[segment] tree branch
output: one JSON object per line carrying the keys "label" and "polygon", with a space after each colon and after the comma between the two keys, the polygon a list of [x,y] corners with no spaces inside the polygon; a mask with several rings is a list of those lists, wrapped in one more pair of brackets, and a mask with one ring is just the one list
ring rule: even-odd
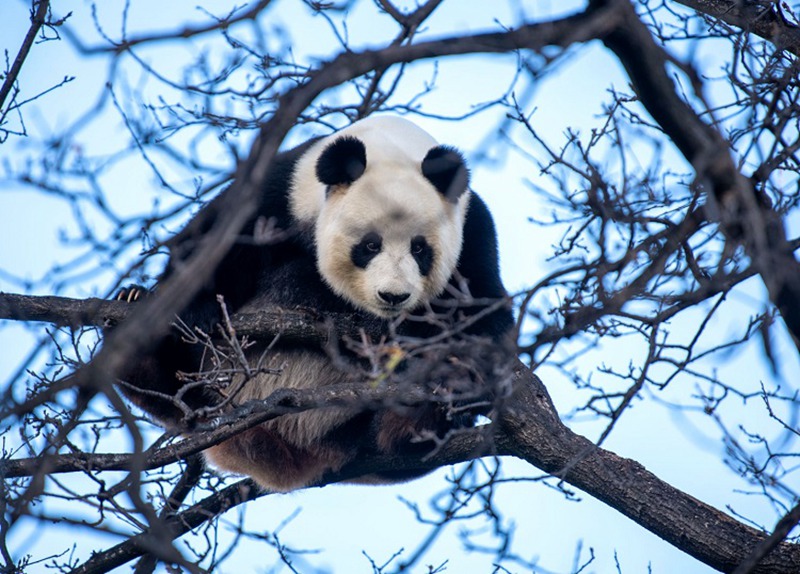
{"label": "tree branch", "polygon": [[[498,453],[516,456],[582,490],[614,508],[676,547],[715,569],[730,572],[766,539],[764,533],[743,524],[726,514],[673,487],[648,471],[639,463],[598,447],[587,439],[574,433],[560,422],[554,414],[545,388],[534,374],[523,367],[516,370],[516,392],[497,422],[501,428],[496,436]],[[800,545],[781,543],[750,572],[762,574],[795,573],[800,571]]]}
{"label": "tree branch", "polygon": [[[64,297],[24,295],[0,292],[0,319],[30,322],[45,322],[72,328],[85,327],[106,327],[123,323],[135,310],[138,303],[131,304],[127,302],[94,298],[78,299]],[[312,311],[280,308],[259,308],[237,312],[231,317],[238,336],[263,335],[266,330],[292,341],[325,342],[328,336],[327,329]],[[356,336],[365,325],[360,324],[353,315],[337,315],[326,318],[342,329],[341,333]]]}
{"label": "tree branch", "polygon": [[0,89],[0,117],[2,117],[2,112],[3,106],[17,79],[23,64],[28,55],[38,33],[41,28],[45,23],[47,12],[49,8],[49,0],[38,0],[35,12],[31,13],[31,24],[18,53],[11,67],[7,73]]}
{"label": "tree branch", "polygon": [[384,383],[377,387],[365,382],[348,384],[342,384],[315,389],[279,389],[265,399],[247,402],[223,416],[214,418],[209,422],[196,425],[186,433],[189,437],[162,448],[163,440],[143,452],[130,454],[76,453],[53,455],[43,464],[41,457],[14,459],[0,461],[0,476],[7,478],[33,475],[44,471],[48,474],[71,472],[129,471],[133,468],[148,470],[161,467],[187,458],[236,435],[254,426],[287,414],[302,412],[313,409],[341,405],[352,407],[356,405],[365,409],[384,407],[388,405],[419,405],[431,402],[431,395],[424,389],[412,386]]}
{"label": "tree branch", "polygon": [[[232,508],[255,499],[265,494],[250,480],[242,480],[206,498],[184,511],[164,521],[164,525],[173,539],[177,538],[208,521],[211,517],[216,516]],[[107,572],[149,552],[154,548],[163,548],[164,540],[158,538],[153,534],[162,530],[149,529],[105,551],[96,554],[80,566],[70,571],[70,574],[98,574]]]}
{"label": "tree branch", "polygon": [[187,26],[179,30],[139,36],[128,39],[123,39],[117,42],[105,37],[111,45],[87,46],[73,32],[69,32],[69,39],[82,54],[94,55],[108,53],[114,53],[118,54],[129,50],[137,45],[148,44],[163,41],[173,41],[177,39],[186,39],[212,32],[226,29],[239,22],[256,19],[262,11],[268,7],[272,0],[260,0],[250,8],[234,16],[235,9],[227,16],[217,19],[214,23],[202,26],[193,27]]}
{"label": "tree branch", "polygon": [[774,44],[778,49],[788,51],[796,56],[800,56],[800,28],[786,19],[782,12],[784,4],[779,2],[753,0],[749,1],[737,0],[673,0],[678,3],[691,8],[700,13],[722,21],[732,26],[739,28],[745,32],[752,33]]}
{"label": "tree branch", "polygon": [[688,103],[681,98],[667,68],[669,58],[662,48],[656,44],[650,32],[637,15],[628,0],[595,0],[590,4],[600,6],[616,5],[625,14],[619,26],[602,38],[603,42],[619,59],[625,68],[643,105],[694,168],[696,173],[696,184],[706,191],[708,218],[719,222],[728,240],[743,247],[766,285],[771,301],[779,310],[796,344],[800,345],[800,265],[795,257],[793,244],[788,240],[781,216],[772,207],[768,198],[756,189],[751,180],[738,171],[731,155],[729,144],[714,127],[705,123]]}
{"label": "tree branch", "polygon": [[732,574],[750,574],[758,571],[759,566],[788,535],[792,530],[796,526],[800,523],[800,504],[797,504],[779,520],[775,528],[771,534],[760,543],[756,547],[749,556],[739,564]]}

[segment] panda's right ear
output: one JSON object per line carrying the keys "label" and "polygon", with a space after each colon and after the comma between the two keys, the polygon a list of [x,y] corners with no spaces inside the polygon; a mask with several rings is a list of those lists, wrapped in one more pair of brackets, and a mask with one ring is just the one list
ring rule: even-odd
{"label": "panda's right ear", "polygon": [[352,136],[345,136],[337,139],[326,147],[318,158],[316,166],[316,174],[319,181],[328,186],[348,185],[354,182],[364,173],[366,166],[366,150],[362,141]]}
{"label": "panda's right ear", "polygon": [[463,157],[456,149],[449,146],[439,145],[429,150],[422,162],[421,169],[423,174],[449,202],[456,203],[469,186],[469,171]]}

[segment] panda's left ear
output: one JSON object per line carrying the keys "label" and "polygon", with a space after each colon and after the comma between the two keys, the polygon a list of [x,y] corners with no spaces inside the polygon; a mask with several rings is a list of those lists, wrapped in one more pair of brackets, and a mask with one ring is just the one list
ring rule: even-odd
{"label": "panda's left ear", "polygon": [[316,166],[316,174],[319,181],[328,186],[353,184],[364,172],[366,167],[366,150],[362,141],[352,136],[345,136],[337,139],[326,147],[318,158]]}
{"label": "panda's left ear", "polygon": [[469,182],[469,172],[463,157],[455,148],[440,145],[429,150],[422,162],[422,173],[448,201],[455,203],[468,188]]}

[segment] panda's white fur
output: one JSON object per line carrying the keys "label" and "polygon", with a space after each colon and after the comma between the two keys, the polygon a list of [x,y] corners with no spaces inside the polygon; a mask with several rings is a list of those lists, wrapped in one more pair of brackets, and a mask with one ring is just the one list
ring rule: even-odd
{"label": "panda's white fur", "polygon": [[[389,317],[414,308],[440,294],[453,273],[461,250],[464,220],[470,194],[466,189],[455,202],[450,202],[423,176],[420,167],[427,152],[439,144],[429,134],[408,120],[392,116],[377,116],[362,120],[316,143],[298,162],[291,188],[290,207],[293,215],[298,221],[314,225],[319,273],[333,290],[356,306],[379,316]],[[331,190],[316,177],[316,165],[322,151],[334,141],[345,137],[354,137],[363,142],[367,152],[366,170],[356,181],[342,189]],[[383,248],[364,270],[355,268],[350,260],[350,247],[371,230],[378,230],[383,240]],[[435,256],[433,267],[427,276],[422,276],[409,250],[409,238],[422,235],[431,243]],[[390,307],[379,297],[378,292],[405,293],[411,295],[403,303]]]}
{"label": "panda's white fur", "polygon": [[[358,408],[326,407],[294,414],[287,414],[249,430],[240,435],[203,451],[206,461],[219,469],[250,476],[264,488],[283,492],[303,487],[318,481],[326,471],[336,471],[353,458],[356,449],[341,445],[333,446],[324,442],[324,438],[331,430],[345,423],[359,413]],[[267,368],[280,370],[280,375],[258,374],[244,384],[235,397],[235,404],[241,404],[249,400],[263,400],[280,388],[308,389],[358,381],[351,374],[333,367],[329,358],[318,352],[296,351],[279,351],[270,354]]]}

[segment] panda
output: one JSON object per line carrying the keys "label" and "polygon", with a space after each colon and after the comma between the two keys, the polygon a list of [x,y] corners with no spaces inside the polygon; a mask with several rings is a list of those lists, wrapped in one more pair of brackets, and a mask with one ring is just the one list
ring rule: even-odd
{"label": "panda", "polygon": [[[428,337],[442,331],[442,324],[425,319],[432,313],[462,321],[464,337],[485,337],[498,344],[510,339],[514,319],[499,273],[496,235],[493,220],[485,204],[469,187],[469,174],[462,155],[452,147],[440,145],[433,137],[409,120],[393,116],[370,116],[328,136],[316,138],[276,156],[264,181],[258,209],[211,277],[181,315],[182,323],[211,333],[220,319],[219,295],[230,312],[272,306],[309,309],[323,317],[331,313],[353,313],[382,333],[414,339]],[[288,491],[314,484],[366,452],[401,453],[432,447],[422,438],[474,423],[474,415],[454,416],[437,404],[413,409],[334,406],[285,415],[254,427],[204,452],[207,462],[220,469],[249,476],[270,491]],[[176,333],[154,342],[150,351],[123,370],[118,384],[127,397],[163,425],[191,433],[188,413],[201,412],[206,419],[250,400],[263,399],[279,388],[312,388],[366,381],[363,361],[347,350],[333,354],[307,344],[276,341],[255,342],[245,351],[252,367],[247,377],[241,374],[215,384],[193,376],[216,361],[216,374],[233,371]],[[215,199],[170,242],[170,257],[162,281],[190,255],[219,210],[220,198]],[[364,483],[393,483],[421,476],[426,470],[390,471],[353,480]],[[143,288],[133,287],[121,291],[119,299],[137,298]]]}

